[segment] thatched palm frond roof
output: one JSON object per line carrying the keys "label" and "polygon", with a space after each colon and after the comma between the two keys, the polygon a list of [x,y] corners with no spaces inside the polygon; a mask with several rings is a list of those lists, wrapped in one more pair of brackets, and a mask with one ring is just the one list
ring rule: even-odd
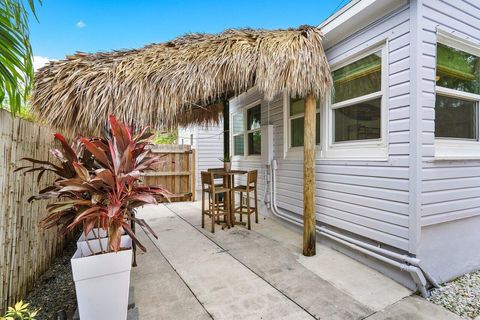
{"label": "thatched palm frond roof", "polygon": [[222,108],[218,102],[239,94],[256,85],[267,100],[286,90],[292,95],[301,96],[312,93],[320,97],[329,93],[332,83],[329,66],[322,45],[322,32],[314,27],[304,26],[296,29],[270,31],[245,29],[225,31],[219,34],[190,34],[162,44],[152,44],[140,49],[91,54],[77,53],[62,60],[52,62],[39,70],[36,74],[32,105],[37,116],[57,129],[86,133],[98,132],[108,114],[112,113],[125,122],[139,126],[149,125],[157,128],[173,127],[177,125],[205,123],[218,120]]}

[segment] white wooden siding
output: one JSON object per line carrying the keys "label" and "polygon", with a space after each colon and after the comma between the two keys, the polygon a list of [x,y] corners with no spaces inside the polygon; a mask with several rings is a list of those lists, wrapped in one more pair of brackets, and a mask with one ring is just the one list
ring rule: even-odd
{"label": "white wooden siding", "polygon": [[183,128],[179,130],[179,141],[184,138],[184,144],[190,144],[190,135],[193,134],[193,145],[196,150],[196,190],[201,190],[201,172],[206,171],[210,168],[216,168],[223,167],[223,164],[220,159],[222,159],[224,154],[223,151],[223,122],[222,124],[205,127],[200,126],[189,128]]}
{"label": "white wooden siding", "polygon": [[[261,165],[260,156],[248,157],[246,160],[244,156],[235,156],[232,160],[232,168],[235,169],[250,171],[248,170],[258,170],[257,184],[259,203],[263,202],[265,187],[265,168]],[[262,98],[256,89],[252,89],[247,92],[231,100],[229,105],[231,114],[241,110],[244,107],[249,105]],[[262,125],[266,124],[266,102],[262,101],[262,116],[261,123]],[[245,177],[241,178],[237,178],[236,183],[245,183]],[[233,141],[230,142],[231,152],[233,156]],[[244,142],[246,145],[247,141]]]}
{"label": "white wooden siding", "polygon": [[[387,102],[388,116],[388,136],[389,160],[381,162],[317,160],[317,220],[402,249],[408,249],[408,184],[409,126],[409,9],[405,7],[360,31],[326,51],[330,63],[334,64],[347,58],[378,43],[387,41],[388,58],[388,98]],[[302,214],[302,197],[303,179],[298,179],[298,187],[295,193],[292,192],[291,176],[302,177],[302,161],[284,161],[279,161],[278,182],[279,206],[298,214]],[[298,201],[294,207],[287,202],[293,198]],[[285,197],[279,196],[285,193]]]}
{"label": "white wooden siding", "polygon": [[[317,220],[401,249],[408,250],[409,226],[409,200],[408,196],[409,180],[409,80],[410,76],[409,53],[409,7],[404,7],[328,49],[327,56],[332,65],[360,51],[382,42],[387,42],[388,54],[388,98],[387,102],[388,114],[388,136],[389,160],[383,161],[316,160],[316,204]],[[278,162],[277,179],[277,198],[279,207],[294,214],[303,215],[303,159],[284,158],[284,141],[283,96],[279,96],[269,103],[262,102],[262,124],[274,124],[274,155]],[[235,112],[236,108],[249,103],[260,97],[257,91],[252,90],[230,102],[231,112]],[[248,169],[261,167],[260,161],[236,160],[233,166]]]}
{"label": "white wooden siding", "polygon": [[422,76],[422,112],[423,116],[422,129],[423,166],[422,179],[422,204],[421,221],[422,225],[431,225],[468,217],[480,214],[480,161],[471,160],[467,161],[436,161],[434,157],[435,83],[437,30],[440,28],[480,45],[480,2],[476,0],[457,0],[453,1],[435,0],[422,0],[422,27],[420,32],[422,53],[421,67],[420,71]]}

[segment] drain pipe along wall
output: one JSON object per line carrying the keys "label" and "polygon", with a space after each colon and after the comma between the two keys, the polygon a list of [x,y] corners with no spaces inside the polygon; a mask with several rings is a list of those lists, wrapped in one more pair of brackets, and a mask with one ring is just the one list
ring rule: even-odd
{"label": "drain pipe along wall", "polygon": [[[426,272],[421,268],[419,259],[407,255],[403,255],[344,235],[329,229],[327,226],[316,225],[316,232],[321,235],[356,251],[398,268],[402,271],[409,273],[423,297],[428,297],[427,284],[429,283],[436,288],[440,285]],[[266,168],[264,202],[274,215],[280,218],[303,228],[303,220],[293,216],[289,213],[278,208],[276,198],[276,178],[277,162],[274,158],[273,149],[273,125],[265,125],[262,129],[262,163]],[[270,123],[269,112],[268,113],[268,119],[267,123]],[[270,107],[268,104],[268,111]]]}

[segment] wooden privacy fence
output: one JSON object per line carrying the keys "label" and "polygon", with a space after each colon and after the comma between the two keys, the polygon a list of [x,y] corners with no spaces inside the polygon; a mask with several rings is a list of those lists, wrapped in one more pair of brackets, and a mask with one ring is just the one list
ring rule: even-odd
{"label": "wooden privacy fence", "polygon": [[153,170],[144,173],[144,183],[151,186],[160,185],[166,188],[171,192],[177,195],[172,201],[195,201],[195,150],[189,145],[157,145],[152,148],[150,152],[155,155],[161,156],[161,162],[155,166]]}
{"label": "wooden privacy fence", "polygon": [[36,175],[30,174],[25,175],[13,172],[16,167],[27,164],[19,160],[23,157],[30,157],[45,160],[50,160],[49,148],[54,146],[53,133],[46,128],[18,118],[12,118],[8,112],[0,109],[0,314],[4,311],[6,307],[23,298],[32,287],[36,279],[47,269],[54,258],[63,248],[62,237],[58,236],[55,228],[44,230],[39,227],[39,221],[46,216],[45,201],[28,203],[27,199],[53,180],[53,175],[44,174],[41,185],[37,185]]}

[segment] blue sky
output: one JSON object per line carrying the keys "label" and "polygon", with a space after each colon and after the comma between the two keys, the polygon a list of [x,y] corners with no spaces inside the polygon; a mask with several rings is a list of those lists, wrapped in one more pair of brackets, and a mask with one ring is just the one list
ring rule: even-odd
{"label": "blue sky", "polygon": [[307,0],[303,1],[293,0],[261,0],[257,1],[233,0],[206,0],[200,1],[186,0],[182,1],[160,0],[43,0],[43,5],[37,8],[38,22],[32,19],[30,23],[32,48],[37,61],[51,59],[59,59],[77,51],[91,52],[140,47],[153,42],[162,42],[189,32],[219,32],[227,28],[249,27],[266,29],[296,27],[303,24],[318,25],[336,9],[340,4],[344,5],[349,0]]}

